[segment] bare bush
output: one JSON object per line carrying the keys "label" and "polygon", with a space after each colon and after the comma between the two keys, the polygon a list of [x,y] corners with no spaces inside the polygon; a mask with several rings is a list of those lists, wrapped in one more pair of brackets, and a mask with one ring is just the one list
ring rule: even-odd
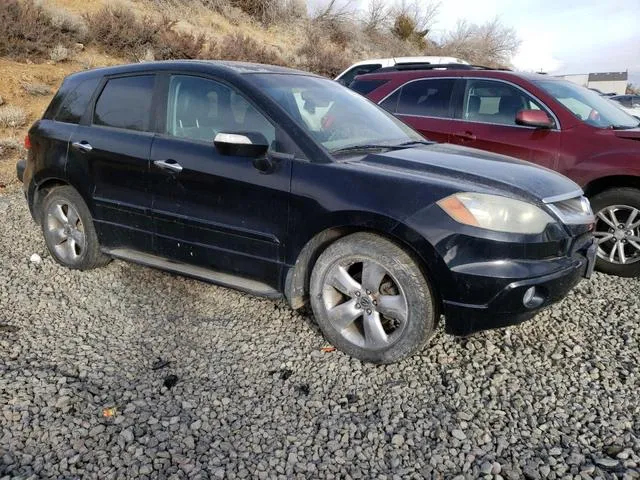
{"label": "bare bush", "polygon": [[1,0],[0,5],[0,56],[5,56],[20,60],[29,59],[41,59],[49,57],[51,45],[58,45],[69,46],[78,41],[78,33],[67,29],[61,29],[51,17],[49,11],[30,0]]}
{"label": "bare bush", "polygon": [[50,88],[48,85],[37,83],[30,83],[22,82],[22,88],[29,94],[35,96],[45,96],[51,94]]}
{"label": "bare bush", "polygon": [[0,140],[0,157],[1,157],[11,152],[24,152],[24,144],[15,138],[4,138]]}
{"label": "bare bush", "polygon": [[510,58],[517,52],[520,42],[514,29],[504,26],[497,18],[482,25],[478,25],[459,20],[455,30],[446,35],[440,47],[442,54],[454,56],[464,59],[472,63],[493,67],[504,67],[510,65]]}
{"label": "bare bush", "polygon": [[69,33],[80,40],[86,36],[88,29],[85,20],[80,16],[74,14],[51,4],[43,3],[38,2],[38,5],[41,5],[47,15],[50,19],[51,25],[63,32]]}
{"label": "bare bush", "polygon": [[0,107],[0,127],[9,127],[13,128],[22,126],[26,123],[27,115],[25,111],[21,108],[16,106],[10,105],[4,105]]}
{"label": "bare bush", "polygon": [[423,38],[428,34],[431,27],[436,18],[440,4],[433,2],[429,3],[418,0],[402,0],[393,10],[394,26],[393,24],[392,32],[401,39],[415,42]]}
{"label": "bare bush", "polygon": [[138,60],[148,59],[150,50],[153,58],[161,60],[185,58],[192,59],[201,57],[206,44],[206,39],[203,35],[195,36],[187,33],[174,31],[175,22],[166,18],[156,20],[150,17],[139,19],[130,11],[122,7],[114,7],[108,6],[95,13],[86,17],[89,28],[88,36],[91,41],[113,55]]}
{"label": "bare bush", "polygon": [[388,28],[389,26],[391,15],[391,10],[385,0],[370,0],[366,9],[362,16],[363,30],[367,33],[379,33]]}
{"label": "bare bush", "polygon": [[61,44],[57,44],[49,53],[49,58],[54,62],[62,62],[70,58],[70,53],[70,49],[69,49]]}
{"label": "bare bush", "polygon": [[351,58],[346,52],[330,42],[320,29],[311,27],[303,43],[296,52],[299,57],[298,62],[299,67],[313,72],[322,75],[330,77],[334,77],[351,64]]}
{"label": "bare bush", "polygon": [[230,60],[251,62],[267,64],[284,65],[285,62],[275,49],[264,46],[252,38],[242,33],[236,33],[225,36],[212,52],[216,58],[223,60]]}

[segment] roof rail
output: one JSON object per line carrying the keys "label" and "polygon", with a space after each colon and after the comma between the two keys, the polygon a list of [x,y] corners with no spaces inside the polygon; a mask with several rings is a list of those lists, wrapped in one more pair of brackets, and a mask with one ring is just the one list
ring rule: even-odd
{"label": "roof rail", "polygon": [[501,70],[510,71],[510,69],[502,68],[496,68],[478,65],[460,64],[456,63],[440,64],[434,64],[422,62],[408,62],[406,63],[398,63],[394,66],[386,67],[376,70],[370,73],[380,73],[396,71],[427,70],[440,70],[438,69],[447,70]]}

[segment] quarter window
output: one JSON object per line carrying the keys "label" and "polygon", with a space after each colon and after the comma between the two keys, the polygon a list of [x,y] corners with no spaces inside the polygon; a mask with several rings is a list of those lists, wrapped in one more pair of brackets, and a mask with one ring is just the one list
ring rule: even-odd
{"label": "quarter window", "polygon": [[463,111],[462,115],[464,120],[505,125],[517,125],[515,120],[517,112],[521,110],[545,110],[538,102],[521,90],[506,83],[489,80],[467,80],[467,84],[463,104]]}
{"label": "quarter window", "polygon": [[274,143],[276,135],[274,126],[241,95],[233,89],[216,81],[198,77],[177,75],[171,77],[169,92],[167,114],[167,134],[176,137],[208,142],[212,142],[217,133],[246,132],[257,132],[263,134],[270,144]]}
{"label": "quarter window", "polygon": [[396,112],[400,114],[446,118],[450,118],[450,102],[455,82],[455,79],[426,79],[412,82],[405,84],[401,90]]}
{"label": "quarter window", "polygon": [[383,66],[380,64],[368,64],[364,65],[359,65],[352,68],[346,72],[340,77],[336,80],[343,85],[349,86],[356,76],[365,74],[370,73],[381,68]]}
{"label": "quarter window", "polygon": [[109,80],[103,90],[96,104],[93,120],[93,124],[139,131],[148,131],[150,126],[151,111],[154,82],[154,75],[117,78]]}
{"label": "quarter window", "polygon": [[67,95],[55,118],[56,121],[68,123],[78,124],[85,112],[93,94],[99,82],[99,78],[85,80]]}

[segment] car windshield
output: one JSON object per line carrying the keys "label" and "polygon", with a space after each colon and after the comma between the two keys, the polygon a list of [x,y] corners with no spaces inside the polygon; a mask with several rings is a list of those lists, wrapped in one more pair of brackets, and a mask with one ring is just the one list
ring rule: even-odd
{"label": "car windshield", "polygon": [[331,80],[310,76],[294,74],[251,74],[246,77],[285,109],[297,122],[305,130],[328,150],[333,153],[358,147],[371,148],[387,146],[391,147],[406,143],[424,141],[419,134],[379,107],[358,94]]}
{"label": "car windshield", "polygon": [[639,125],[638,120],[623,111],[606,98],[591,90],[567,81],[555,80],[543,80],[534,82],[561,103],[577,117],[586,123],[595,127],[604,128],[633,128]]}

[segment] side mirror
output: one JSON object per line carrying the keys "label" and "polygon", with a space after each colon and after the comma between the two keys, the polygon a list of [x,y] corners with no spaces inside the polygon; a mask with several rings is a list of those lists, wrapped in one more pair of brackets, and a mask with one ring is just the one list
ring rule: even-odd
{"label": "side mirror", "polygon": [[225,133],[221,132],[216,135],[214,139],[214,144],[216,148],[222,155],[237,156],[255,158],[262,156],[269,150],[269,143],[263,134],[258,132],[243,132]]}
{"label": "side mirror", "polygon": [[542,110],[521,110],[517,112],[515,121],[517,125],[529,126],[544,129],[549,129],[554,127],[554,123],[547,113]]}

